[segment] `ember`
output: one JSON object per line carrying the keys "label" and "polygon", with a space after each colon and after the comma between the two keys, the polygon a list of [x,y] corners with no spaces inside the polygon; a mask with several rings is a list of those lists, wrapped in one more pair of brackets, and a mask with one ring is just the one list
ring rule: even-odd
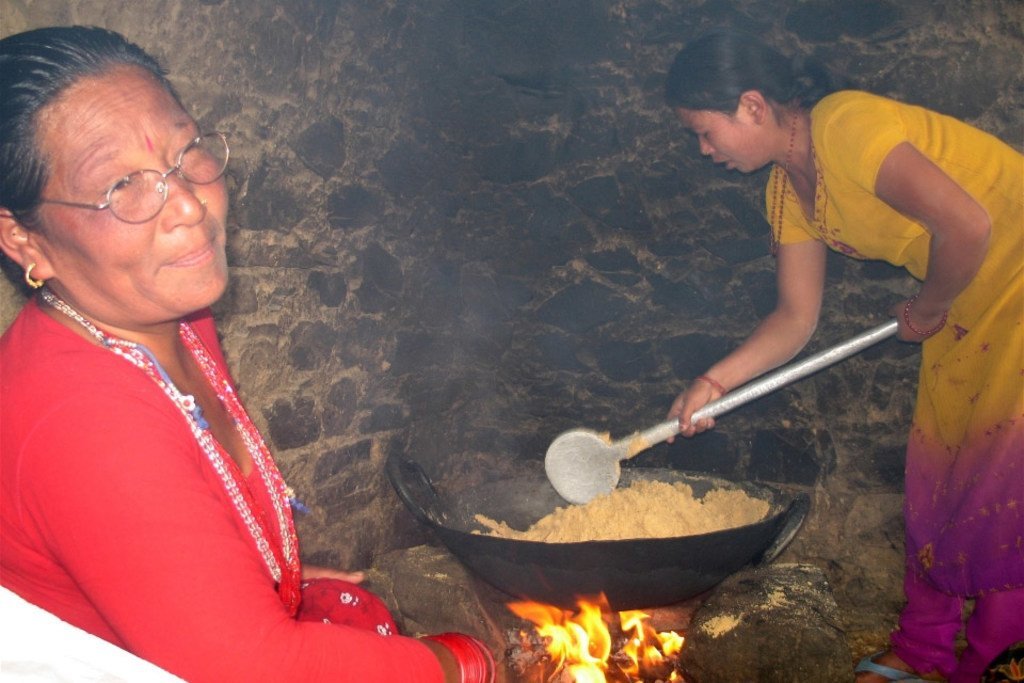
{"label": "ember", "polygon": [[520,629],[515,635],[516,640],[508,654],[508,661],[521,680],[531,680],[531,675],[547,683],[685,683],[676,661],[685,638],[672,631],[658,633],[647,623],[648,615],[636,610],[612,613],[602,596],[596,602],[578,601],[579,612],[575,614],[556,607],[534,602],[517,602],[508,604],[508,608],[516,615],[534,624],[534,629]]}

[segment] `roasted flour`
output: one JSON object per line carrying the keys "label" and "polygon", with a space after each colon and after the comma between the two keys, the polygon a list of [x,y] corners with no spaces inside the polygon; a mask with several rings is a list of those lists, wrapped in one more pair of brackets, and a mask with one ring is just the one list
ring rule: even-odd
{"label": "roasted flour", "polygon": [[695,498],[691,487],[683,482],[670,483],[651,481],[639,481],[626,488],[619,488],[606,495],[600,496],[583,505],[570,505],[555,510],[524,531],[514,529],[505,524],[478,514],[474,518],[487,529],[486,534],[508,539],[560,543],[647,538],[669,538],[701,534],[754,523],[765,518],[770,508],[768,501],[752,497],[742,490],[712,489],[701,498]]}

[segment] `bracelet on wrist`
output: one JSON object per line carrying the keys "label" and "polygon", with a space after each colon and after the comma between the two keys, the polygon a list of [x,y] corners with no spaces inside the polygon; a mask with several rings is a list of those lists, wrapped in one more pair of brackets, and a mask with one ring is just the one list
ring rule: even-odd
{"label": "bracelet on wrist", "polygon": [[916,329],[911,322],[910,313],[913,304],[917,301],[918,295],[915,294],[908,299],[903,309],[903,319],[905,324],[910,331],[917,335],[927,337],[934,335],[945,327],[948,317],[948,310],[943,312],[942,316],[939,322],[934,328],[924,331]]}
{"label": "bracelet on wrist", "polygon": [[454,632],[447,632],[439,634],[424,636],[423,639],[439,643],[451,652],[459,667],[461,683],[494,683],[496,674],[496,668],[493,656],[489,649],[479,640],[466,634]]}
{"label": "bracelet on wrist", "polygon": [[702,375],[695,377],[696,381],[700,381],[705,383],[709,385],[716,390],[722,395],[725,395],[727,392],[725,388],[722,384],[710,377],[706,375]]}

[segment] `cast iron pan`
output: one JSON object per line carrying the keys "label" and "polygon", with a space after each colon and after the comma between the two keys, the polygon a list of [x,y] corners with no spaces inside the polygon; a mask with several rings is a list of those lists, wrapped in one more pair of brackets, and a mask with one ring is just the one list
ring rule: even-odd
{"label": "cast iron pan", "polygon": [[442,500],[434,485],[416,462],[392,455],[386,465],[387,476],[406,506],[419,521],[431,528],[449,550],[477,576],[514,598],[537,601],[570,609],[575,608],[577,599],[604,594],[613,610],[647,608],[671,604],[699,595],[746,565],[769,563],[780,553],[797,532],[810,507],[807,494],[788,494],[767,486],[733,482],[699,474],[660,468],[624,468],[620,487],[639,479],[689,483],[698,497],[713,488],[739,488],[770,503],[769,517],[755,524],[698,535],[671,538],[563,543],[548,543],[508,539],[472,533],[485,530],[473,519],[478,513],[521,530],[565,504],[541,470],[463,490],[451,500]]}

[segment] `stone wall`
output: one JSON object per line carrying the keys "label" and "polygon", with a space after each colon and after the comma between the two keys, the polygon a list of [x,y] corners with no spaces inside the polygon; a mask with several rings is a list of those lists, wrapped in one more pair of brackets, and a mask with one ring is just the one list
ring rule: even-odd
{"label": "stone wall", "polygon": [[[389,1],[151,0],[145,2],[0,0],[0,35],[51,24],[94,23],[121,31],[162,60],[202,128],[226,131],[232,143],[229,294],[216,306],[226,350],[251,412],[268,435],[285,475],[313,511],[299,521],[307,559],[355,568],[370,565],[381,552],[425,540],[382,476],[382,460],[394,452],[419,459],[443,480],[470,484],[539,460],[551,439],[564,429],[584,425],[619,435],[657,423],[685,382],[743,339],[774,303],[773,267],[761,205],[765,173],[745,178],[706,162],[661,101],[662,76],[681,43],[709,26],[728,24],[763,31],[784,50],[812,53],[866,88],[959,116],[1022,148],[1024,6],[1017,0],[738,0]],[[801,488],[814,496],[813,513],[786,556],[826,568],[851,632],[884,633],[900,602],[902,448],[912,409],[917,348],[890,342],[721,419],[715,432],[642,455],[647,464],[666,464]],[[916,287],[900,270],[836,257],[829,260],[827,300],[812,350],[836,343],[886,319],[888,307]],[[22,301],[22,289],[4,281],[0,319],[6,324]]]}

